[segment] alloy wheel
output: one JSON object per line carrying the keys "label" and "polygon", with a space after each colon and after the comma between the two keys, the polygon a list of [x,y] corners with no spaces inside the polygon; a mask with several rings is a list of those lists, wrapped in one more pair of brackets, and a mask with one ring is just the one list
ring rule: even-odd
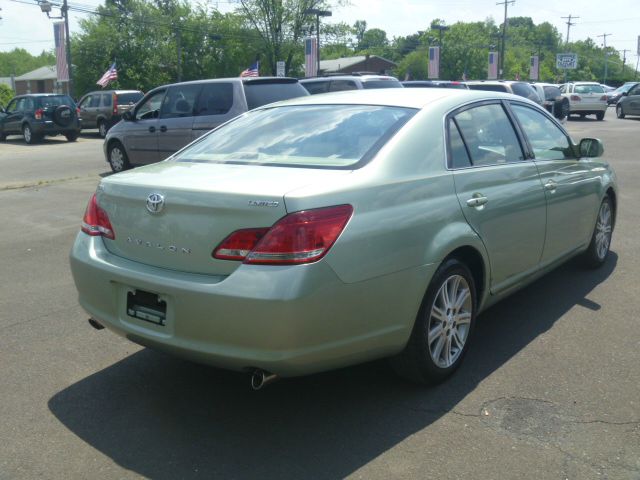
{"label": "alloy wheel", "polygon": [[431,309],[427,334],[429,350],[433,362],[440,368],[447,368],[453,365],[462,353],[469,334],[472,311],[472,299],[469,284],[462,275],[452,275],[442,284],[436,295]]}
{"label": "alloy wheel", "polygon": [[23,128],[23,135],[26,143],[31,143],[32,141],[32,133],[30,127],[27,125],[26,124]]}
{"label": "alloy wheel", "polygon": [[124,170],[124,155],[122,151],[119,146],[116,146],[111,149],[109,157],[110,163],[112,167],[113,171],[118,172]]}
{"label": "alloy wheel", "polygon": [[595,238],[596,246],[596,253],[599,259],[603,260],[606,256],[609,250],[612,228],[611,222],[612,220],[610,203],[606,201],[602,203],[598,216],[596,227],[596,234]]}

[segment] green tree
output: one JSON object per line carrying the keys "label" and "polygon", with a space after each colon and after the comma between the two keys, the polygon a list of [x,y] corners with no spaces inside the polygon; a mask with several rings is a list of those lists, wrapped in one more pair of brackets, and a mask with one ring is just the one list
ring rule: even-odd
{"label": "green tree", "polygon": [[55,65],[56,63],[55,55],[53,53],[44,51],[36,57],[25,50],[20,48],[15,48],[14,50],[6,52],[0,52],[0,76],[10,76],[12,75],[19,76],[41,67]]}
{"label": "green tree", "polygon": [[15,95],[15,93],[8,85],[4,84],[0,84],[0,106],[5,107],[8,103]]}

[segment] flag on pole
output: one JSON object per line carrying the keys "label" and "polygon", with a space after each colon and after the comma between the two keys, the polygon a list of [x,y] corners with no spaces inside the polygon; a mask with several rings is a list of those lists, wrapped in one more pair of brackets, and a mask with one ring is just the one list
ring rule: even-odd
{"label": "flag on pole", "polygon": [[430,79],[439,79],[439,68],[440,56],[439,58],[440,47],[435,46],[433,47],[429,47],[429,54],[428,77]]}
{"label": "flag on pole", "polygon": [[486,79],[493,80],[498,78],[498,52],[489,52],[488,59],[488,75]]}
{"label": "flag on pole", "polygon": [[306,37],[305,40],[305,77],[313,77],[318,75],[317,68],[317,42],[315,37]]}
{"label": "flag on pole", "polygon": [[64,22],[56,22],[53,24],[54,30],[55,50],[56,58],[57,82],[69,81],[69,72],[67,62],[66,52],[65,31]]}
{"label": "flag on pole", "polygon": [[259,61],[256,60],[252,65],[243,71],[241,72],[240,77],[259,77]]}
{"label": "flag on pole", "polygon": [[96,83],[97,84],[104,88],[111,82],[117,80],[118,76],[115,61],[111,66]]}
{"label": "flag on pole", "polygon": [[530,59],[530,74],[529,76],[531,80],[538,80],[539,78],[539,57],[537,56],[531,56]]}

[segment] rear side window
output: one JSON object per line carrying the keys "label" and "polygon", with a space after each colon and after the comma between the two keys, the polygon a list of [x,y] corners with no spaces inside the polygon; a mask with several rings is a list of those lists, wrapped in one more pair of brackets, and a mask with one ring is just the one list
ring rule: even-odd
{"label": "rear side window", "polygon": [[139,100],[143,98],[143,94],[140,92],[136,92],[132,93],[123,93],[117,95],[118,104],[125,105],[136,104]]}
{"label": "rear side window", "polygon": [[512,125],[503,108],[500,104],[488,104],[468,109],[456,114],[454,118],[471,158],[472,166],[480,166],[501,164],[520,161],[524,159],[523,152]]}
{"label": "rear side window", "polygon": [[102,106],[104,107],[108,107],[112,106],[112,95],[110,94],[103,94],[102,97]]}
{"label": "rear side window", "polygon": [[307,91],[299,82],[291,83],[266,83],[248,82],[243,84],[249,111],[260,106],[279,101],[308,95]]}
{"label": "rear side window", "polygon": [[200,116],[211,115],[217,115],[226,114],[231,108],[233,104],[233,85],[230,83],[209,83],[204,85],[199,97],[196,107],[196,115]]}
{"label": "rear side window", "polygon": [[448,124],[449,142],[449,164],[451,168],[463,168],[471,166],[471,161],[467,149],[454,119],[450,119]]}
{"label": "rear side window", "polygon": [[540,99],[534,88],[527,84],[521,83],[513,83],[511,86],[514,94],[515,94],[533,101],[536,102],[540,102]]}
{"label": "rear side window", "polygon": [[202,88],[202,84],[183,84],[170,87],[163,101],[160,114],[161,118],[172,118],[193,116],[194,108],[198,95]]}
{"label": "rear side window", "polygon": [[502,85],[486,84],[471,84],[467,86],[470,88],[468,89],[477,90],[488,91],[499,92],[503,92],[507,93],[508,91],[506,87],[507,86]]}
{"label": "rear side window", "polygon": [[329,87],[330,81],[318,81],[316,82],[305,82],[301,85],[311,94],[317,94],[326,93],[329,91]]}

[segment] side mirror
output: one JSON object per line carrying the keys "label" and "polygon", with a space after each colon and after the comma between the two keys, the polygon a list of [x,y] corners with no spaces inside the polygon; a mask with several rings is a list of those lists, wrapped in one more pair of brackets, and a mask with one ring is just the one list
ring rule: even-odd
{"label": "side mirror", "polygon": [[583,138],[579,144],[579,151],[581,157],[594,158],[601,157],[604,152],[604,148],[601,140],[593,138]]}
{"label": "side mirror", "polygon": [[125,121],[133,121],[134,119],[133,113],[131,111],[127,111],[123,113],[122,118]]}
{"label": "side mirror", "polygon": [[628,91],[624,91],[626,92],[622,92],[621,95],[622,96],[628,96]]}

